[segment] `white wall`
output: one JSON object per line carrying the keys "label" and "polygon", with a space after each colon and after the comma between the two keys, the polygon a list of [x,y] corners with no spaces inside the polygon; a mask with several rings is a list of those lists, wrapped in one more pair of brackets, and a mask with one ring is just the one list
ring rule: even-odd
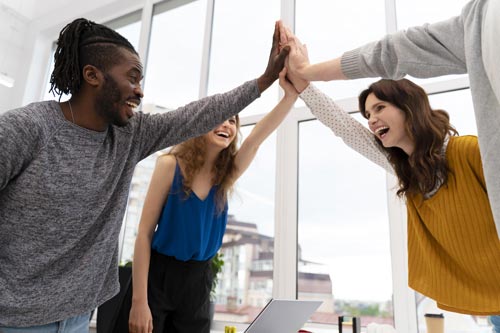
{"label": "white wall", "polygon": [[27,19],[8,7],[0,4],[0,72],[4,73],[15,80],[15,86],[11,89],[0,84],[0,112],[14,107],[19,104],[14,95],[19,90],[20,86],[19,82],[20,76],[24,62],[19,60],[25,57],[25,51],[26,47],[23,42],[26,38],[28,23]]}
{"label": "white wall", "polygon": [[84,17],[99,23],[105,22],[141,8],[151,0],[87,0],[83,1],[73,0],[47,0],[39,2],[24,3],[32,7],[22,9],[23,13],[33,16],[29,18],[19,13],[20,9],[2,0],[0,4],[0,72],[6,72],[16,80],[13,88],[0,87],[0,113],[42,99],[41,91],[44,87],[47,79],[47,69],[50,62],[52,42],[56,40],[61,29],[75,18]]}

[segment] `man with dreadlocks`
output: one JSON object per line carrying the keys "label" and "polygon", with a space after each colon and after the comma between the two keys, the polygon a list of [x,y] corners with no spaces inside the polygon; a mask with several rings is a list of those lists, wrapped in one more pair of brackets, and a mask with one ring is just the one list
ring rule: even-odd
{"label": "man with dreadlocks", "polygon": [[51,78],[51,90],[59,95],[71,94],[71,99],[63,103],[52,101],[34,103],[0,115],[0,244],[0,332],[88,332],[89,312],[118,293],[118,238],[134,168],[138,162],[154,152],[207,132],[246,107],[276,80],[290,48],[279,49],[279,33],[276,25],[268,65],[263,75],[228,92],[204,98],[168,113],[152,115],[134,111],[143,96],[141,85],[143,68],[137,53],[129,42],[113,30],[85,19],[76,19],[61,31],[55,56],[55,68]]}

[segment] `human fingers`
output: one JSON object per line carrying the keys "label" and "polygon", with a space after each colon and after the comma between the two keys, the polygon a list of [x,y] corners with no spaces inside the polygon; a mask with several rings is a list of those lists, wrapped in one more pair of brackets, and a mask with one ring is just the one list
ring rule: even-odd
{"label": "human fingers", "polygon": [[280,19],[278,22],[279,31],[280,43],[280,47],[281,47],[287,44],[287,40],[286,29],[282,21]]}

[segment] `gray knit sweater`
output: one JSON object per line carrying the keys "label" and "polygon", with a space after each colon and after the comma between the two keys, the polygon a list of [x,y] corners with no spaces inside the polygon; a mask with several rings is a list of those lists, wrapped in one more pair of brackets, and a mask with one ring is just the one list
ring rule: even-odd
{"label": "gray knit sweater", "polygon": [[22,327],[50,323],[90,311],[118,293],[118,238],[127,201],[127,197],[134,169],[137,163],[152,153],[190,138],[207,132],[244,108],[260,95],[255,79],[225,94],[214,95],[167,113],[150,115],[137,112],[126,127],[111,126],[104,132],[96,132],[79,127],[66,120],[58,103],[54,101],[36,103],[1,114],[0,119],[0,325]]}
{"label": "gray knit sweater", "polygon": [[381,77],[399,79],[407,74],[417,77],[431,77],[443,75],[468,73],[476,119],[480,147],[488,194],[497,230],[500,238],[500,78],[500,37],[493,32],[500,30],[500,9],[499,0],[475,0],[468,3],[463,9],[461,15],[441,22],[407,29],[388,36],[381,40],[345,53],[342,57],[342,72],[351,79],[366,77]]}

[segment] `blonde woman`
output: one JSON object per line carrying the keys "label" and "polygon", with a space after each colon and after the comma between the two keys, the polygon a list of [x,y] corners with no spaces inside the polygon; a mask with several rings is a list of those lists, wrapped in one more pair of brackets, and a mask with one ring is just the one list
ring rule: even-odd
{"label": "blonde woman", "polygon": [[231,117],[212,131],[173,147],[170,153],[158,158],[144,206],[135,246],[133,270],[133,295],[129,321],[129,330],[134,333],[165,332],[210,332],[209,299],[213,277],[210,262],[221,246],[226,225],[228,208],[227,199],[235,182],[248,167],[255,156],[261,143],[273,132],[286,116],[299,95],[285,77],[286,69],[280,73],[279,81],[286,94],[278,105],[256,125],[238,150],[237,144],[240,125],[238,116]]}

